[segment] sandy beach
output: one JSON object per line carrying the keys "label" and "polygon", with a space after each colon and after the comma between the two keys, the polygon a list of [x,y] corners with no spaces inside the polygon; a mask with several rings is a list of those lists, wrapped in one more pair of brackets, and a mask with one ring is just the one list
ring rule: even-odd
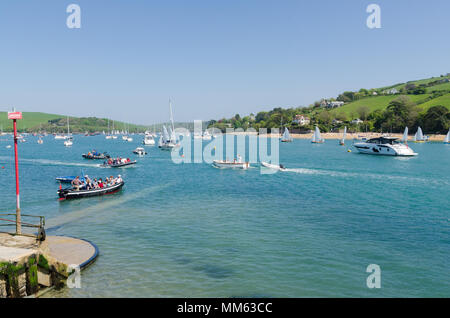
{"label": "sandy beach", "polygon": [[[376,133],[374,132],[361,132],[359,133],[347,133],[346,140],[360,139],[365,138],[369,139],[372,138],[380,137],[387,134]],[[335,139],[337,140],[342,138],[342,133],[321,133],[322,138],[327,139]],[[302,134],[295,134],[291,133],[290,136],[295,139],[311,139],[313,134],[314,133]],[[432,134],[434,135],[429,135],[429,141],[439,142],[443,142],[445,135],[438,135]],[[235,132],[231,135],[255,135],[258,133],[246,132]],[[265,134],[267,135],[259,135],[261,136],[265,136],[269,138],[279,138],[280,135]],[[387,136],[396,137],[400,139],[403,137],[403,134],[388,134]],[[414,136],[410,134],[408,140],[412,141]]]}

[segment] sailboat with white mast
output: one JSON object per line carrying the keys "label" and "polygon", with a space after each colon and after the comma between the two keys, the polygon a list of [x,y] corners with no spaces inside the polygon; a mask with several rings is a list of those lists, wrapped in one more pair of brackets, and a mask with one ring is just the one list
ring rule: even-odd
{"label": "sailboat with white mast", "polygon": [[423,134],[421,127],[419,126],[417,131],[414,137],[414,142],[418,143],[422,143],[426,141],[427,140]]}
{"label": "sailboat with white mast", "polygon": [[69,147],[73,145],[73,139],[70,134],[69,117],[67,117],[67,138],[64,142],[64,145],[67,147]]}
{"label": "sailboat with white mast", "polygon": [[317,125],[315,128],[315,129],[311,142],[314,143],[324,143],[324,139],[321,136],[320,130],[319,129]]}
{"label": "sailboat with white mast", "polygon": [[450,144],[450,128],[445,138],[444,139],[444,143],[446,144]]}
{"label": "sailboat with white mast", "polygon": [[402,143],[407,144],[408,138],[408,131],[409,133],[408,127],[405,127],[404,133],[402,138],[401,141]]}
{"label": "sailboat with white mast", "polygon": [[181,146],[177,143],[174,125],[173,114],[171,100],[169,99],[170,118],[171,126],[168,133],[167,129],[165,125],[163,125],[163,129],[159,142],[158,147],[162,149],[163,150],[170,150],[172,149]]}
{"label": "sailboat with white mast", "polygon": [[291,142],[293,141],[290,135],[288,128],[285,128],[281,141],[282,142]]}

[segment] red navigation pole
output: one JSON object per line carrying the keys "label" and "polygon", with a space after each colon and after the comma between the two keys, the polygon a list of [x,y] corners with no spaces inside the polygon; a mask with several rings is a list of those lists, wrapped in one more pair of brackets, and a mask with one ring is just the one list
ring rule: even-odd
{"label": "red navigation pole", "polygon": [[14,137],[15,162],[16,187],[16,234],[19,235],[21,234],[21,225],[20,202],[19,179],[18,155],[17,136],[17,119],[22,119],[22,113],[13,111],[14,112],[8,112],[8,119],[13,119]]}

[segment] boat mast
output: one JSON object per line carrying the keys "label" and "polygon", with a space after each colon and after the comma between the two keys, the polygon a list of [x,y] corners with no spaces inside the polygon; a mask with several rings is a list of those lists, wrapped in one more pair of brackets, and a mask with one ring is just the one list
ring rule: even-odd
{"label": "boat mast", "polygon": [[169,97],[169,103],[170,113],[170,117],[172,128],[173,133],[175,129],[174,128],[173,114],[172,109],[171,100]]}

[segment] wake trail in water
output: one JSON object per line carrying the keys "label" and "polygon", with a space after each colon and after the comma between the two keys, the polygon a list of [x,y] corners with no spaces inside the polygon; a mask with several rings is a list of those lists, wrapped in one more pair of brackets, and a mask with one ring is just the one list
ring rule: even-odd
{"label": "wake trail in water", "polygon": [[[90,167],[102,167],[100,166],[102,165],[98,164],[76,163],[59,161],[46,159],[20,159],[21,164],[22,162],[29,163],[38,164],[50,166],[71,166]],[[0,157],[0,160],[11,161],[12,163],[13,159],[9,157],[8,157]]]}
{"label": "wake trail in water", "polygon": [[58,227],[71,222],[78,220],[95,212],[96,216],[101,211],[109,212],[109,208],[120,205],[123,206],[126,202],[140,198],[151,193],[157,192],[163,190],[171,185],[162,185],[150,187],[136,193],[130,194],[125,197],[118,198],[115,200],[109,200],[81,210],[79,210],[56,217],[46,221],[46,227],[50,230],[55,227]]}
{"label": "wake trail in water", "polygon": [[374,179],[384,181],[393,181],[410,182],[415,181],[424,183],[429,184],[434,184],[439,186],[446,185],[450,185],[448,181],[443,180],[431,179],[426,179],[414,177],[406,176],[391,175],[381,174],[361,173],[353,172],[346,172],[326,170],[303,168],[294,168],[292,169],[286,169],[285,172],[290,172],[299,174],[310,175],[321,175],[325,176],[347,178],[349,177],[366,178]]}

